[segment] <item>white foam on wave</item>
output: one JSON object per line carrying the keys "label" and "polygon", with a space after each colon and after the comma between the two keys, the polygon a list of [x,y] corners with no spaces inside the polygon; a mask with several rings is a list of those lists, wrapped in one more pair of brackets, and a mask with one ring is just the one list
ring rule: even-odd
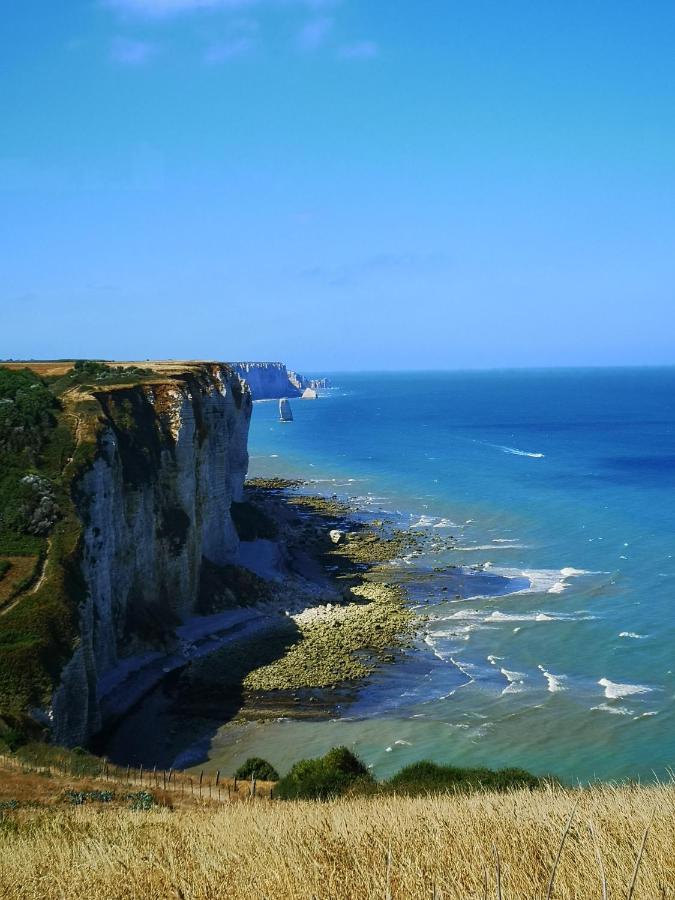
{"label": "white foam on wave", "polygon": [[644,639],[648,636],[633,632],[624,631],[619,634],[620,639],[621,638],[640,639]]}
{"label": "white foam on wave", "polygon": [[524,684],[526,677],[523,673],[508,670],[502,667],[500,670],[502,675],[506,678],[509,683],[506,688],[503,689],[502,694],[511,693],[520,693],[525,689]]}
{"label": "white foam on wave", "polygon": [[567,690],[564,683],[568,677],[564,675],[555,675],[549,672],[541,665],[537,668],[541,671],[547,682],[548,686],[547,688],[549,692],[554,693]]}
{"label": "white foam on wave", "polygon": [[551,622],[556,621],[575,622],[596,618],[590,615],[578,615],[563,613],[533,612],[527,613],[505,613],[499,610],[494,610],[488,613],[474,608],[463,608],[447,616],[439,617],[433,620],[438,622],[455,621],[465,621],[477,623],[512,622]]}
{"label": "white foam on wave", "polygon": [[449,518],[417,513],[410,513],[411,520],[418,516],[418,520],[409,526],[412,528],[435,528],[439,529],[452,528],[461,528],[462,526],[454,522]]}
{"label": "white foam on wave", "polygon": [[461,546],[455,547],[454,550],[458,552],[489,551],[521,549],[528,549],[526,545],[518,544],[506,544],[503,543],[499,544],[481,545]]}
{"label": "white foam on wave", "polygon": [[603,703],[596,706],[591,707],[591,711],[603,711],[612,714],[625,716],[634,715],[634,711],[622,706],[612,706],[606,703]]}
{"label": "white foam on wave", "polygon": [[569,587],[568,580],[586,575],[596,574],[591,571],[569,567],[559,569],[519,569],[503,567],[494,567],[489,563],[485,563],[482,568],[489,569],[491,573],[510,579],[521,579],[526,578],[530,586],[511,592],[514,594],[543,593],[560,594]]}
{"label": "white foam on wave", "polygon": [[410,526],[412,528],[424,528],[433,526],[436,519],[436,517],[428,515],[421,515],[418,521]]}
{"label": "white foam on wave", "polygon": [[536,459],[544,458],[544,454],[540,452],[533,452],[504,445],[489,445],[495,447],[505,453],[518,456]]}
{"label": "white foam on wave", "polygon": [[601,678],[598,682],[604,689],[605,696],[611,700],[618,699],[622,699],[627,696],[652,692],[650,688],[643,685],[615,683],[606,678]]}

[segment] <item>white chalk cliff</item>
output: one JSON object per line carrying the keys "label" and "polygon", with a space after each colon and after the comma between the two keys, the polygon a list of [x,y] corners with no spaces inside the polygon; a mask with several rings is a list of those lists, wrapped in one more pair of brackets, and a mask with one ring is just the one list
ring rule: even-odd
{"label": "white chalk cliff", "polygon": [[215,363],[190,367],[187,371],[150,382],[94,392],[100,410],[96,449],[91,465],[72,487],[83,526],[81,565],[86,597],[80,609],[79,641],[71,660],[64,668],[48,714],[55,742],[71,745],[85,743],[103,724],[99,688],[102,678],[132,654],[142,653],[164,628],[170,643],[174,627],[196,610],[203,559],[222,565],[237,559],[239,541],[229,512],[232,501],[241,499],[248,462],[247,439],[251,410],[251,392],[230,367]]}
{"label": "white chalk cliff", "polygon": [[282,362],[234,362],[230,364],[235,372],[248,384],[253,400],[272,399],[277,399],[300,396],[299,387],[291,381],[288,370]]}

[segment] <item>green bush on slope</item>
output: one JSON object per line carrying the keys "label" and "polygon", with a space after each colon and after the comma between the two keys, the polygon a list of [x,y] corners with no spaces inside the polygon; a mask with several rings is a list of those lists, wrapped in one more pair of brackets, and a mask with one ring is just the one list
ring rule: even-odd
{"label": "green bush on slope", "polygon": [[326,800],[359,789],[366,790],[374,785],[374,779],[365,766],[351,751],[344,747],[337,747],[321,758],[300,760],[291,769],[278,783],[276,790],[277,797],[284,799]]}
{"label": "green bush on slope", "polygon": [[383,794],[397,793],[415,796],[424,794],[453,792],[465,794],[486,791],[506,792],[513,789],[542,787],[552,780],[537,777],[522,769],[514,768],[495,770],[484,768],[470,768],[441,765],[425,760],[410,765],[402,769],[387,781],[377,783],[361,760],[345,747],[337,747],[321,758],[301,760],[294,764],[288,774],[281,779],[276,789],[276,796],[281,799],[325,800],[342,795]]}
{"label": "green bush on slope", "polygon": [[425,760],[410,765],[402,769],[384,784],[385,790],[408,794],[419,794],[435,792],[455,791],[464,793],[482,790],[504,791],[515,788],[534,788],[542,785],[543,780],[522,769],[514,768],[495,770],[484,768],[469,768],[438,764]]}
{"label": "green bush on slope", "polygon": [[279,775],[275,768],[267,761],[258,757],[250,757],[239,767],[235,773],[235,777],[239,779],[250,779],[254,777],[258,780],[265,781],[279,781]]}

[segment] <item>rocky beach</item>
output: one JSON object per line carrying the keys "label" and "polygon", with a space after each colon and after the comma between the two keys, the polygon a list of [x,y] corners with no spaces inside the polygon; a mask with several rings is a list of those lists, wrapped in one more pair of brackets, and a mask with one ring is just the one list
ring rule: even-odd
{"label": "rocky beach", "polygon": [[391,564],[404,556],[419,553],[425,540],[421,534],[392,527],[388,522],[365,515],[355,504],[337,498],[306,493],[312,487],[300,481],[263,477],[246,483],[242,503],[234,515],[241,538],[240,565],[232,581],[239,606],[228,613],[221,608],[236,598],[215,594],[206,600],[215,625],[204,646],[174,667],[163,666],[163,677],[102,739],[98,748],[121,762],[183,766],[198,763],[207,754],[210,737],[226,722],[255,722],[283,718],[314,720],[343,715],[364,680],[383,667],[393,664],[412,645],[423,620],[407,604],[403,569]]}

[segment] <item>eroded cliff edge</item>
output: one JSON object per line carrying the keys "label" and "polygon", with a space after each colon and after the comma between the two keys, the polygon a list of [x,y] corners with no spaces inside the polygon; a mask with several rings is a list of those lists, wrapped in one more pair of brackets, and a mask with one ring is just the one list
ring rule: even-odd
{"label": "eroded cliff edge", "polygon": [[223,567],[237,559],[239,542],[230,512],[231,504],[241,498],[248,463],[247,438],[252,406],[249,388],[229,366],[219,363],[154,365],[131,383],[74,386],[61,395],[61,419],[75,433],[70,455],[64,460],[62,516],[51,536],[41,577],[1,618],[2,712],[18,713],[29,707],[34,717],[50,725],[53,741],[68,745],[84,744],[103,724],[99,681],[127,658],[161,647],[165,653],[176,640],[174,628],[197,610],[203,567]]}

